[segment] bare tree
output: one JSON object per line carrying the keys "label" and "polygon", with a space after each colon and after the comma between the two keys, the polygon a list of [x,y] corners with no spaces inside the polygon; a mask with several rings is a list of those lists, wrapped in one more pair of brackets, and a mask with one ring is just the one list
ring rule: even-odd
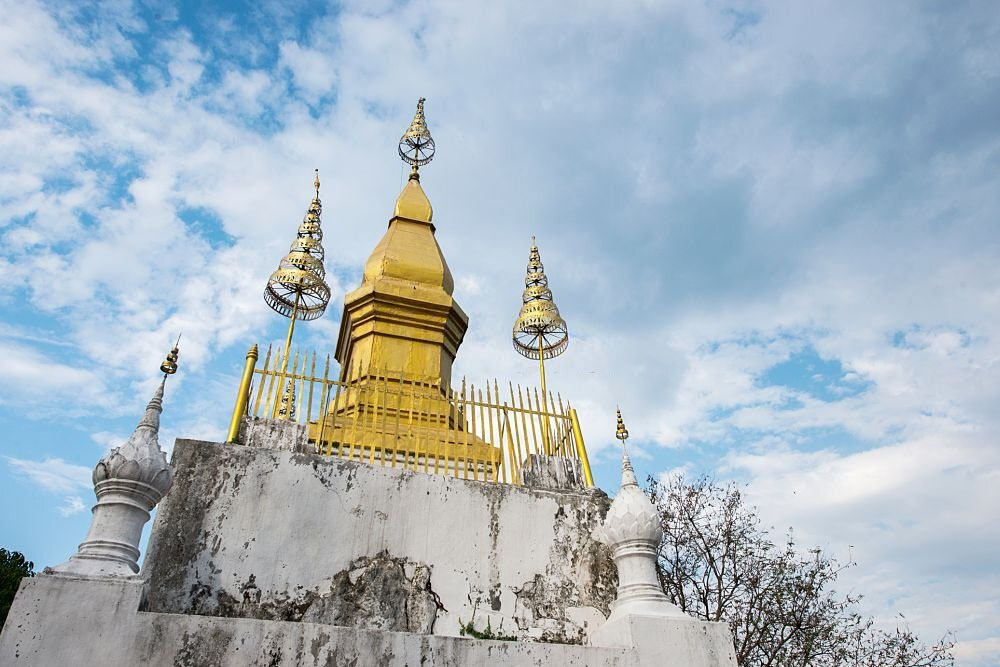
{"label": "bare tree", "polygon": [[738,663],[741,667],[760,666],[868,667],[941,667],[954,664],[948,636],[931,646],[924,645],[905,625],[890,633],[876,628],[872,619],[862,617],[853,610],[860,598],[839,595],[831,588],[840,573],[852,564],[841,564],[816,549],[802,551],[794,541],[790,530],[783,544],[774,544],[753,508],[747,506],[737,485],[720,486],[705,477],[688,482],[678,475],[664,484],[650,478],[648,493],[661,514],[664,534],[658,560],[661,584],[672,601],[687,612],[707,621],[727,621],[733,632]]}

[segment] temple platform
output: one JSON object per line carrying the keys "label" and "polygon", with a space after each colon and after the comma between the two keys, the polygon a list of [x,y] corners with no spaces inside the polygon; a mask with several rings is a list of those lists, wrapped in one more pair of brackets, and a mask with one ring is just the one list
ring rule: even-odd
{"label": "temple platform", "polygon": [[[330,665],[334,666],[475,665],[733,665],[728,629],[721,625],[674,619],[634,619],[614,629],[604,621],[614,600],[617,576],[608,548],[593,537],[608,510],[609,500],[601,490],[582,488],[577,478],[557,468],[546,475],[544,459],[532,461],[534,487],[471,481],[268,447],[177,440],[171,463],[175,482],[158,509],[141,574],[134,577],[99,578],[46,573],[23,582],[0,641],[0,665],[78,665],[168,667]],[[506,642],[461,635],[471,627],[474,635],[502,636]],[[706,645],[719,655],[710,662],[703,659]],[[702,656],[692,662],[686,643]]]}

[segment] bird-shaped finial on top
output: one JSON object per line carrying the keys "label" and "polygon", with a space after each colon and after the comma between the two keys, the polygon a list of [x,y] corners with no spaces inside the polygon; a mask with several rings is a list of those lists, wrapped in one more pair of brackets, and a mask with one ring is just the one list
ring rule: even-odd
{"label": "bird-shaped finial on top", "polygon": [[617,425],[615,437],[623,442],[623,446],[624,446],[629,436],[628,430],[626,428],[619,408],[616,410],[617,416]]}
{"label": "bird-shaped finial on top", "polygon": [[315,172],[314,186],[315,190],[315,198],[318,202],[319,198],[320,181],[318,173],[318,168],[314,170]]}
{"label": "bird-shaped finial on top", "polygon": [[175,374],[178,370],[178,366],[177,362],[179,357],[179,342],[181,335],[179,334],[174,346],[167,355],[165,360],[160,364],[160,371],[164,373],[164,379],[169,375]]}
{"label": "bird-shaped finial on top", "polygon": [[415,115],[409,127],[400,140],[398,149],[399,155],[404,162],[412,166],[411,179],[419,180],[418,167],[428,163],[433,159],[435,152],[435,144],[427,126],[424,114],[424,106],[425,98],[421,97],[418,101]]}

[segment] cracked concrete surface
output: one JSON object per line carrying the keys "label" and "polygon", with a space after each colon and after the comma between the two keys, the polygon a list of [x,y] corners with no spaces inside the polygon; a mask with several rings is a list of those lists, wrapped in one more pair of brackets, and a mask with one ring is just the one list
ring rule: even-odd
{"label": "cracked concrete surface", "polygon": [[298,452],[179,439],[173,454],[174,487],[158,510],[143,574],[149,581],[145,607],[148,611],[293,621],[313,621],[362,628],[375,628],[458,636],[459,618],[470,619],[475,608],[478,622],[515,631],[521,639],[583,644],[590,629],[604,618],[615,595],[616,574],[607,548],[591,537],[608,510],[608,498],[598,490],[529,489],[424,474]]}

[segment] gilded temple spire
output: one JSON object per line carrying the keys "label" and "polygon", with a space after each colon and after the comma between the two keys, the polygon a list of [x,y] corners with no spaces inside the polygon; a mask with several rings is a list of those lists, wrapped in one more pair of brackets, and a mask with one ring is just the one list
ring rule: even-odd
{"label": "gilded temple spire", "polygon": [[271,274],[264,292],[265,301],[273,310],[290,319],[284,352],[282,374],[287,370],[289,353],[296,320],[308,321],[319,318],[324,312],[330,299],[330,290],[325,282],[324,251],[322,244],[323,235],[321,227],[322,204],[319,195],[319,177],[317,168],[314,181],[315,194],[287,254],[281,260],[277,269]]}
{"label": "gilded temple spire", "polygon": [[176,342],[171,350],[166,356],[165,360],[160,364],[160,371],[164,373],[164,380],[168,376],[176,373],[178,368],[179,348],[179,342],[182,336],[179,334]]}
{"label": "gilded temple spire", "polygon": [[615,437],[621,441],[624,448],[629,435],[629,433],[624,424],[620,409],[616,409],[617,423]]}
{"label": "gilded temple spire", "polygon": [[[431,204],[418,178],[411,174],[399,193],[385,233],[366,260],[360,287],[346,294],[336,355],[344,380],[358,377],[360,367],[379,373],[404,374],[409,377],[429,378],[437,386],[448,387],[451,377],[451,367],[468,325],[468,318],[453,298],[454,280],[436,238]],[[435,148],[424,113],[424,99],[420,98],[415,115],[399,141],[397,152],[402,161],[416,169],[433,159]]]}
{"label": "gilded temple spire", "polygon": [[550,359],[563,353],[568,345],[568,329],[565,321],[560,315],[552,295],[534,236],[533,235],[526,272],[525,287],[522,297],[522,306],[513,328],[513,341],[515,349],[524,356],[531,359]]}
{"label": "gilded temple spire", "polygon": [[412,166],[410,179],[419,180],[418,168],[428,163],[433,159],[435,152],[435,144],[426,123],[424,112],[424,97],[418,99],[416,112],[410,125],[401,137],[398,150],[401,158],[404,162]]}
{"label": "gilded temple spire", "polygon": [[[414,170],[403,184],[385,232],[366,260],[359,286],[345,294],[334,358],[282,352],[278,346],[247,351],[226,442],[252,442],[256,418],[294,421],[305,427],[317,452],[391,465],[421,466],[423,471],[523,484],[522,466],[534,466],[531,456],[550,456],[580,459],[585,486],[594,485],[577,413],[560,395],[544,391],[509,384],[503,391],[496,381],[476,388],[462,380],[452,389],[452,368],[468,327],[468,318],[454,297],[454,279],[436,237],[431,208],[417,171],[433,159],[435,152],[422,98],[398,144],[397,155]],[[566,349],[566,326],[554,304],[533,238],[523,306],[514,342],[533,335],[525,355],[542,362]],[[303,230],[311,238],[297,241],[287,263],[297,257],[292,278],[323,278],[319,223],[319,179],[316,175],[316,197]],[[304,308],[289,298],[275,309],[293,317]],[[289,287],[275,275],[272,280],[289,291],[300,286],[295,280]]]}
{"label": "gilded temple spire", "polygon": [[424,222],[431,222],[433,210],[429,201],[420,184],[419,167],[430,162],[435,155],[435,144],[426,123],[423,106],[426,99],[421,97],[418,101],[415,115],[410,125],[399,140],[398,153],[404,163],[411,165],[411,171],[407,182],[397,200],[393,216]]}
{"label": "gilded temple spire", "polygon": [[[521,308],[513,327],[513,344],[516,351],[527,358],[538,360],[542,392],[543,409],[547,400],[547,393],[544,361],[562,354],[568,346],[569,337],[566,322],[560,315],[547,280],[534,235],[532,238]],[[549,438],[548,426],[546,421],[544,438],[548,449]]]}

